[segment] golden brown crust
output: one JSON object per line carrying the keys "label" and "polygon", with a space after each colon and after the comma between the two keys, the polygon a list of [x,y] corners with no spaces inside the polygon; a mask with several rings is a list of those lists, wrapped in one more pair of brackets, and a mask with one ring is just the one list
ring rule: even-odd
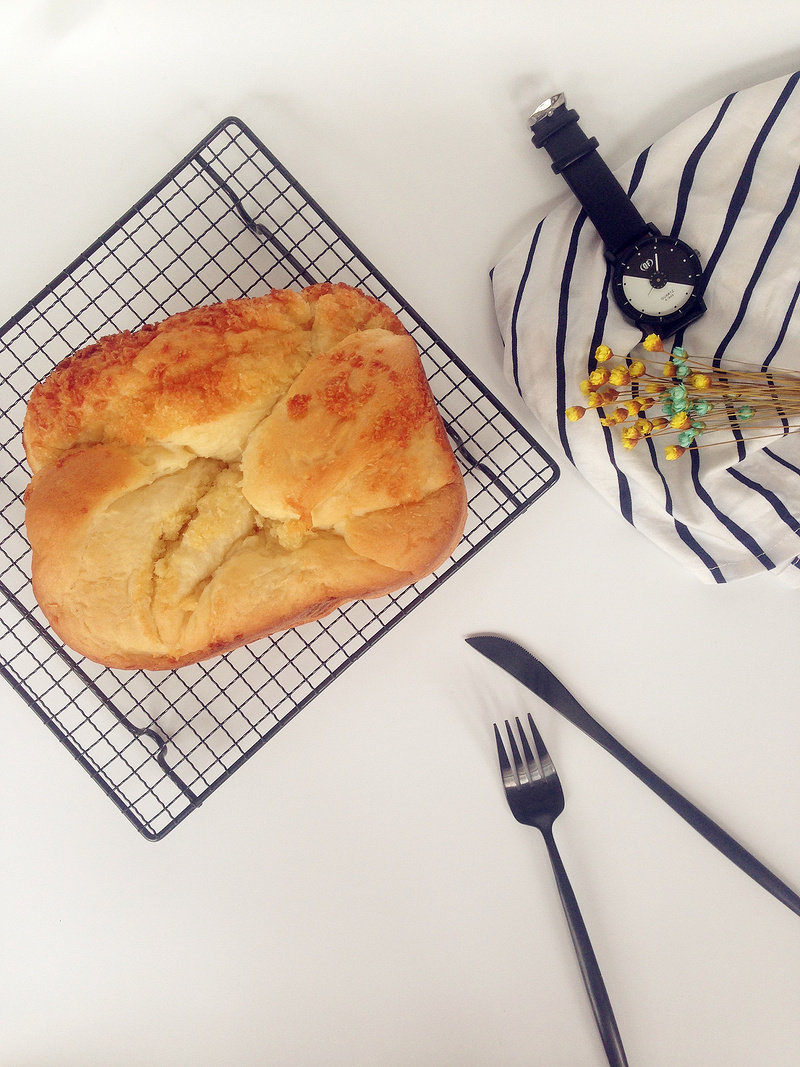
{"label": "golden brown crust", "polygon": [[394,333],[405,332],[395,315],[377,300],[346,286],[318,285],[299,293],[277,289],[262,297],[194,308],[137,331],[111,335],[65,359],[49,377],[33,389],[23,431],[23,443],[33,472],[75,444],[112,440],[138,447],[151,440],[169,443],[177,439],[205,455],[231,451],[231,429],[244,435],[268,412],[315,351],[324,351],[354,332],[376,326]]}
{"label": "golden brown crust", "polygon": [[33,591],[55,631],[77,652],[112,667],[161,669],[189,663],[319,617],[348,600],[385,594],[421,578],[447,558],[461,537],[466,515],[465,488],[412,341],[393,312],[375,299],[347,286],[321,285],[297,293],[285,291],[188,311],[142,330],[103,339],[65,360],[31,395],[22,438],[33,474],[26,496],[26,522],[33,553]]}

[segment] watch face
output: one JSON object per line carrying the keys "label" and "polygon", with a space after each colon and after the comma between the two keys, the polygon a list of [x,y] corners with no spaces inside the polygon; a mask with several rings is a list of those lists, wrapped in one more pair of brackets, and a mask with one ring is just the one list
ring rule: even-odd
{"label": "watch face", "polygon": [[683,242],[676,239],[662,236],[647,236],[620,256],[615,266],[614,293],[624,313],[638,322],[642,320],[655,326],[666,326],[679,317],[683,319],[694,303],[698,306],[698,314],[704,309],[696,288],[701,278],[702,269],[696,253]]}

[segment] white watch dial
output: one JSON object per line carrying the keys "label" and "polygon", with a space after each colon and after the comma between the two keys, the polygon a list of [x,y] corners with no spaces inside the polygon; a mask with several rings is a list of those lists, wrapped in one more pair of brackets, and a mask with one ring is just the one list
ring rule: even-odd
{"label": "white watch dial", "polygon": [[694,291],[694,285],[677,282],[668,282],[661,287],[655,287],[649,278],[635,275],[622,275],[622,287],[625,297],[636,310],[649,316],[661,317],[674,313],[683,307]]}

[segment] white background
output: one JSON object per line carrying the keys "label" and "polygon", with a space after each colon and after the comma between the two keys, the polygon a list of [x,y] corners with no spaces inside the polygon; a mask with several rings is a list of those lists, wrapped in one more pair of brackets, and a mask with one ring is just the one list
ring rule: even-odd
{"label": "white background", "polygon": [[[700,585],[633,530],[564,464],[558,485],[343,675],[173,833],[155,845],[141,837],[11,690],[0,694],[0,1058],[1,1067],[413,1067],[590,1067],[605,1063],[539,834],[513,821],[500,787],[490,723],[533,710],[565,783],[568,806],[555,831],[595,945],[631,1063],[637,1067],[794,1067],[800,1059],[800,920],[738,871],[606,754],[463,644],[476,631],[506,632],[539,653],[610,730],[799,888],[798,596],[772,575],[723,588]],[[530,145],[526,117],[543,96],[563,88],[612,166],[620,165],[692,112],[739,88],[800,68],[800,9],[794,1],[640,4],[628,2],[326,2],[3,0],[0,9],[0,321],[6,321],[228,114],[244,120],[413,305],[536,436],[538,428],[504,381],[487,271],[564,190]]]}

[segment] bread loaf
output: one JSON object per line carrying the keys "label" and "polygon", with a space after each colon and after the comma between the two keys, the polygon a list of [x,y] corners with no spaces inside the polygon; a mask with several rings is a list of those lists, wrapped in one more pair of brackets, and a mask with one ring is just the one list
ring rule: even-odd
{"label": "bread loaf", "polygon": [[387,306],[352,287],[327,284],[193,309],[133,332],[108,336],[67,358],[31,393],[22,436],[32,476],[25,498],[34,594],[54,631],[76,652],[111,668],[162,670],[197,661],[320,617],[349,600],[379,596],[425,577],[450,555],[462,535],[466,514],[466,489],[428,385],[414,341]]}

